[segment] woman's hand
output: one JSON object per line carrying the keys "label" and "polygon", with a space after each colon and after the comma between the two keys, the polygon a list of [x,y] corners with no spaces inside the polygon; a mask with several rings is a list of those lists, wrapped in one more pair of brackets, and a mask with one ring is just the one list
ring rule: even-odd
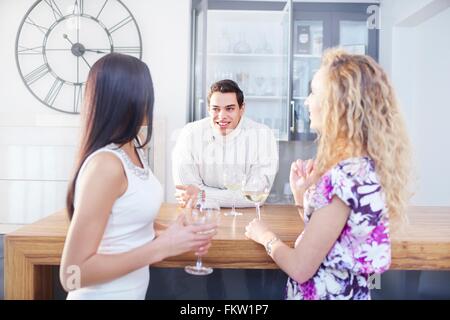
{"label": "woman's hand", "polygon": [[303,195],[306,190],[312,185],[314,176],[314,159],[304,160],[299,159],[291,163],[290,178],[290,185],[296,204],[303,205]]}
{"label": "woman's hand", "polygon": [[199,255],[204,255],[210,246],[212,237],[217,233],[217,225],[213,224],[193,225],[186,225],[185,216],[184,214],[180,214],[175,222],[171,225],[163,232],[159,236],[155,241],[158,241],[160,245],[164,247],[163,253],[164,251],[165,258],[173,256],[176,256],[189,251],[194,251]]}
{"label": "woman's hand", "polygon": [[274,237],[275,236],[274,234],[263,221],[259,220],[255,218],[246,226],[245,230],[245,236],[260,244],[265,245],[267,241]]}
{"label": "woman's hand", "polygon": [[154,223],[155,237],[159,237],[167,228],[168,226],[155,221]]}

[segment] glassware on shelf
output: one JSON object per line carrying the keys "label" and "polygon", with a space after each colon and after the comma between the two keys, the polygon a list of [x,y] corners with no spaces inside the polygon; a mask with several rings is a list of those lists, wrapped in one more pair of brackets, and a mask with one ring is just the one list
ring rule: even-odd
{"label": "glassware on shelf", "polygon": [[321,34],[317,34],[317,32],[313,37],[313,55],[319,56],[322,55],[323,49],[323,38]]}
{"label": "glassware on shelf", "polygon": [[223,29],[219,38],[218,39],[218,53],[230,53],[231,51],[231,41],[230,37],[228,33],[225,29]]}
{"label": "glassware on shelf", "polygon": [[266,36],[264,35],[259,44],[255,50],[255,53],[260,54],[273,54],[273,50],[271,45],[267,40]]}
{"label": "glassware on shelf", "polygon": [[[212,223],[219,224],[221,216],[220,207],[217,201],[210,200],[202,201],[189,211],[186,217],[189,224],[198,225]],[[188,266],[184,267],[186,272],[192,275],[208,275],[212,273],[213,269],[209,267],[203,265],[201,256],[197,256],[197,260],[195,265]]]}
{"label": "glassware on shelf", "polygon": [[240,37],[239,41],[235,44],[233,48],[233,52],[239,54],[248,54],[252,52],[252,50],[250,44],[246,41],[246,37],[244,33],[240,33]]}
{"label": "glassware on shelf", "polygon": [[255,86],[255,90],[254,91],[255,95],[263,95],[265,81],[266,81],[265,77],[263,75],[259,74],[260,75],[255,76],[254,81]]}
{"label": "glassware on shelf", "polygon": [[278,89],[278,85],[277,78],[275,77],[270,77],[268,80],[268,82],[265,87],[264,94],[264,95],[269,96],[275,96],[277,93]]}
{"label": "glassware on shelf", "polygon": [[236,81],[241,89],[244,93],[248,92],[249,86],[249,73],[241,70],[239,70],[236,74]]}

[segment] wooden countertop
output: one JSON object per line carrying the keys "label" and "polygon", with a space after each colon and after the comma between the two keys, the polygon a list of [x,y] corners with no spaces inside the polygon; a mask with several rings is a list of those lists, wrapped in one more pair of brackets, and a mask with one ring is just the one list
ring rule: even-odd
{"label": "wooden countertop", "polygon": [[[46,266],[59,264],[68,225],[68,220],[64,211],[61,211],[30,225],[25,226],[5,236],[5,298],[36,298],[49,297],[51,290],[46,283],[52,274]],[[408,225],[399,225],[398,221],[391,221],[392,259],[391,269],[410,270],[450,270],[450,207],[409,207],[408,214],[410,221]],[[266,269],[277,268],[262,246],[246,238],[244,234],[245,225],[255,217],[255,209],[240,209],[245,215],[236,217],[223,216],[218,232],[208,253],[204,258],[204,263],[210,266],[224,268],[251,268]],[[266,205],[261,208],[262,219],[291,247],[304,226],[295,207],[287,205]],[[166,224],[170,223],[182,211],[174,204],[163,204],[156,221]],[[195,260],[194,254],[190,253],[171,258],[154,266],[160,267],[183,267]]]}

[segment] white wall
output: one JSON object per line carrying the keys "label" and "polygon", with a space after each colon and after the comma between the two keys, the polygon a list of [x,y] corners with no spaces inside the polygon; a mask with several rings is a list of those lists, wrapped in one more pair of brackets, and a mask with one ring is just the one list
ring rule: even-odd
{"label": "white wall", "polygon": [[[65,115],[44,106],[31,95],[22,82],[17,69],[14,56],[15,37],[21,20],[35,0],[6,1],[0,0],[0,42],[3,46],[0,55],[0,223],[29,223],[63,208],[67,182],[72,168],[78,133],[79,116]],[[168,1],[154,0],[122,0],[134,16],[140,28],[143,41],[143,60],[149,65],[154,81],[156,99],[155,106],[156,129],[155,134],[155,158],[156,176],[165,184],[166,192],[173,189],[170,168],[170,153],[173,143],[170,139],[172,132],[184,125],[186,117],[186,108],[188,89],[190,22],[190,0],[172,0]]]}
{"label": "white wall", "polygon": [[380,62],[390,74],[405,116],[413,147],[417,178],[416,185],[416,193],[412,200],[413,205],[422,205],[450,206],[450,171],[448,167],[450,160],[450,128],[448,121],[450,114],[450,8],[445,9],[438,13],[416,24],[412,23],[405,27],[403,22],[410,17],[419,16],[434,4],[445,5],[445,1],[413,0],[383,0],[381,4]]}

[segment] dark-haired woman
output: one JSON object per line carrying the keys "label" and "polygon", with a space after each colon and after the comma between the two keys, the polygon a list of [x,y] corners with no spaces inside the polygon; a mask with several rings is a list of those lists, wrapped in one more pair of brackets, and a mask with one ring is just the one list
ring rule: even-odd
{"label": "dark-haired woman", "polygon": [[[88,76],[83,113],[83,129],[80,149],[74,177],[70,183],[67,198],[67,209],[71,221],[64,248],[60,272],[61,285],[69,292],[67,299],[144,299],[149,282],[149,265],[169,257],[193,250],[198,254],[205,254],[215,233],[202,234],[198,232],[214,229],[215,225],[185,226],[183,214],[156,238],[154,220],[159,210],[163,197],[162,187],[148,167],[144,155],[143,148],[151,139],[154,94],[151,76],[147,65],[134,57],[113,53],[103,57],[94,64]],[[148,127],[146,141],[140,141],[137,136],[142,125]]]}

